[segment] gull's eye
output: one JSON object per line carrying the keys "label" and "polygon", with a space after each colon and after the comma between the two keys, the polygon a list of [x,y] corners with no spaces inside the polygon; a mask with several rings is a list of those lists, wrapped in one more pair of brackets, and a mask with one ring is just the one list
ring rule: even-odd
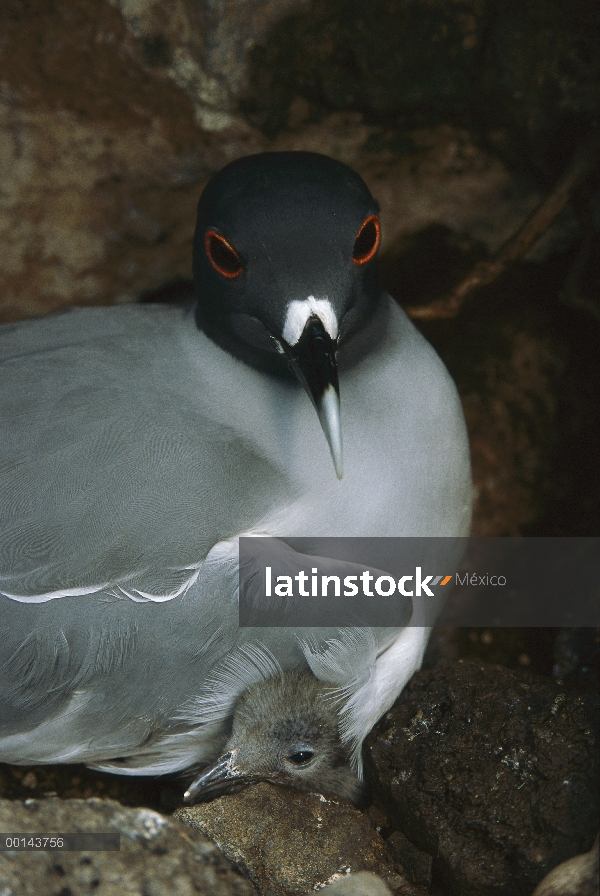
{"label": "gull's eye", "polygon": [[297,750],[297,751],[288,756],[287,759],[296,765],[300,766],[308,764],[314,756],[314,752],[309,750]]}
{"label": "gull's eye", "polygon": [[241,261],[236,251],[230,243],[222,236],[213,230],[208,230],[205,236],[205,246],[207,257],[212,265],[218,273],[227,278],[234,278],[240,275],[243,269]]}
{"label": "gull's eye", "polygon": [[380,223],[377,215],[370,215],[363,223],[356,237],[352,254],[352,259],[355,264],[362,265],[371,260],[377,252],[380,242]]}

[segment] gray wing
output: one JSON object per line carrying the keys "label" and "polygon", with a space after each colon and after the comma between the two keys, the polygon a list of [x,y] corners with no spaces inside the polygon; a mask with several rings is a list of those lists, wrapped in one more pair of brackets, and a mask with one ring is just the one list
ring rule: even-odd
{"label": "gray wing", "polygon": [[37,600],[122,587],[133,597],[146,595],[171,597],[189,581],[213,545],[250,527],[274,504],[282,489],[281,477],[271,464],[234,430],[210,417],[194,399],[203,389],[201,370],[182,363],[182,334],[194,326],[179,309],[136,307],[78,311],[45,320],[0,329],[0,417],[3,431],[0,447],[0,593]]}
{"label": "gray wing", "polygon": [[282,669],[310,665],[319,677],[342,688],[348,697],[370,677],[380,651],[394,641],[395,630],[342,632],[338,629],[246,628],[238,626],[238,571],[236,539],[218,545],[209,553],[197,579],[185,593],[167,602],[137,602],[100,593],[65,597],[34,605],[0,597],[0,757],[7,762],[83,762],[122,774],[168,773],[213,759],[222,747],[236,700],[249,685]]}
{"label": "gray wing", "polygon": [[[119,771],[161,765],[164,772],[201,760],[221,726],[207,726],[200,736],[180,715],[192,697],[200,694],[213,669],[235,648],[237,633],[237,564],[222,552],[214,561],[207,560],[195,583],[185,593],[165,602],[150,601],[138,602],[100,592],[51,600],[35,604],[0,597],[0,758],[15,763],[61,761],[98,763],[113,759]],[[158,743],[180,738],[187,735],[185,750],[157,747]]]}

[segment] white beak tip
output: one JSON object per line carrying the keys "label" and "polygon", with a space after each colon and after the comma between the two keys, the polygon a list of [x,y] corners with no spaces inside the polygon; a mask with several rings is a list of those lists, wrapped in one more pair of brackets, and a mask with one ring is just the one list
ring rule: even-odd
{"label": "white beak tip", "polygon": [[325,391],[321,403],[321,407],[319,415],[320,421],[329,446],[337,478],[341,480],[343,476],[343,455],[340,412],[340,404],[338,394],[333,386],[329,386]]}
{"label": "white beak tip", "polygon": [[344,474],[343,467],[343,460],[341,456],[337,457],[332,453],[332,457],[336,474],[338,480],[342,480]]}

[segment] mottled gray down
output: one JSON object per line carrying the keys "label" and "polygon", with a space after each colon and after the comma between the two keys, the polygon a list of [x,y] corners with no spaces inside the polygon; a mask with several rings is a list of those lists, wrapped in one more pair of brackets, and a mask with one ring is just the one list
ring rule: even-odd
{"label": "mottled gray down", "polygon": [[361,784],[351,764],[348,746],[341,741],[336,707],[340,698],[336,690],[323,684],[308,670],[288,670],[250,686],[242,695],[235,706],[231,733],[225,745],[223,755],[197,778],[186,794],[186,799],[194,799],[197,793],[204,799],[212,798],[237,787],[262,781],[285,785],[300,790],[339,796],[357,803],[361,795]]}

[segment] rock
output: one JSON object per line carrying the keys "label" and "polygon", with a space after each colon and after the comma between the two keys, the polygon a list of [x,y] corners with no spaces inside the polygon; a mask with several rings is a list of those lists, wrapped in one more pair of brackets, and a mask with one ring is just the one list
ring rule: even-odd
{"label": "rock", "polygon": [[393,116],[418,110],[423,114],[439,112],[448,106],[463,110],[468,107],[477,91],[477,71],[482,30],[486,21],[487,0],[465,0],[458,11],[439,0],[427,3],[413,0],[399,4],[384,0],[374,0],[367,4],[350,4],[344,0],[314,0],[306,14],[289,16],[269,34],[267,42],[253,52],[250,86],[244,105],[264,129],[275,130],[285,122],[290,97],[301,96],[309,102],[317,115],[322,109],[368,110],[371,117]]}
{"label": "rock", "polygon": [[556,442],[557,396],[565,351],[550,335],[534,335],[505,320],[496,326],[494,335],[480,331],[481,340],[489,338],[489,348],[484,357],[475,352],[470,360],[472,384],[463,390],[461,396],[469,437],[476,498],[474,505],[472,534],[478,536],[517,536],[523,534],[526,526],[534,522],[540,513],[540,481],[547,472]]}
{"label": "rock", "polygon": [[248,87],[248,70],[250,53],[256,44],[263,41],[273,26],[292,12],[307,9],[311,0],[252,0],[222,0],[217,4],[209,1],[170,0],[108,0],[121,12],[132,37],[131,48],[141,63],[155,74],[161,73],[172,79],[190,98],[194,104],[196,121],[207,131],[218,131],[241,124],[243,120],[236,112],[237,98]]}
{"label": "rock", "polygon": [[107,3],[90,0],[60,0],[50,6],[42,0],[15,4],[12,15],[0,10],[2,41],[0,48],[0,165],[3,187],[0,197],[1,317],[4,321],[37,315],[71,304],[98,304],[124,301],[190,273],[192,239],[198,196],[207,178],[229,160],[263,146],[247,127],[232,126],[215,139],[196,123],[194,104],[172,79],[147,71],[129,49],[127,28],[120,14]]}
{"label": "rock", "polygon": [[592,125],[600,106],[600,70],[598,56],[591,48],[597,45],[600,23],[599,11],[584,0],[578,0],[567,8],[558,0],[533,0],[525,7],[508,3],[498,9],[493,26],[487,35],[481,75],[484,96],[494,95],[494,125],[489,132],[491,140],[511,162],[522,164],[527,158],[534,159],[538,170],[555,175],[564,157],[564,126],[569,119],[575,126],[572,133],[575,140]]}
{"label": "rock", "polygon": [[460,896],[490,896],[507,893],[526,896],[552,867],[589,847],[590,832],[598,829],[598,703],[598,694],[566,691],[550,680],[494,666],[462,661],[440,663],[433,669],[418,673],[390,712],[377,725],[367,740],[365,758],[381,805],[387,811],[391,823],[417,847],[434,857],[433,876]]}
{"label": "rock", "polygon": [[386,840],[386,845],[395,866],[399,865],[408,878],[414,883],[429,888],[431,884],[432,872],[432,857],[427,853],[416,848],[401,831],[394,831]]}
{"label": "rock", "polygon": [[394,871],[387,857],[384,841],[371,826],[367,818],[349,804],[325,798],[318,794],[303,794],[265,783],[260,783],[237,794],[223,797],[210,803],[177,810],[174,817],[214,840],[228,858],[241,868],[254,884],[260,894],[278,896],[303,893],[355,871],[372,871],[381,876],[393,893],[418,896],[419,890]]}
{"label": "rock", "polygon": [[371,121],[411,121],[471,120],[487,141],[499,147],[521,171],[531,163],[557,176],[578,136],[593,127],[600,108],[600,84],[597,48],[600,20],[597,7],[583,0],[565,6],[558,0],[532,0],[524,10],[519,3],[503,3],[501,10],[491,0],[466,0],[456,5],[437,0],[372,0],[367,4],[351,4],[346,0],[314,0],[308,9],[284,18],[252,53],[250,85],[242,107],[256,124],[272,134],[286,127],[293,104],[306,103],[309,117],[316,119],[333,110],[366,112]]}
{"label": "rock", "polygon": [[599,889],[599,841],[597,837],[592,849],[587,853],[581,854],[560,864],[547,875],[535,889],[533,896],[597,896]]}
{"label": "rock", "polygon": [[42,800],[29,799],[24,803],[0,800],[0,830],[4,833],[26,832],[42,834],[99,832],[120,834],[120,849],[116,851],[18,851],[0,852],[0,893],[4,896],[44,896],[57,893],[72,896],[162,896],[202,894],[206,896],[253,896],[253,888],[209,840],[152,810],[126,808],[111,800],[64,800],[50,798]]}

